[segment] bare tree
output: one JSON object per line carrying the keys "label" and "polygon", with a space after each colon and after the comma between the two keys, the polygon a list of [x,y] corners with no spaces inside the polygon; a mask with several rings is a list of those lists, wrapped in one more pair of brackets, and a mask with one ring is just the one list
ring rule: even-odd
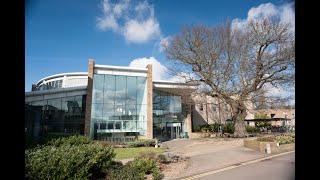
{"label": "bare tree", "polygon": [[210,91],[208,94],[222,99],[231,107],[232,119],[235,125],[235,136],[242,137],[246,135],[244,120],[247,114],[247,102],[251,100],[258,91],[262,89],[267,82],[275,86],[294,82],[295,54],[295,42],[294,31],[292,33],[290,24],[280,22],[279,20],[268,17],[257,20],[250,20],[245,28],[239,29],[232,27],[230,22],[210,28],[203,26],[188,26],[184,28],[181,33],[174,36],[168,43],[163,45],[168,59],[174,64],[175,72],[179,72],[184,75],[192,74],[191,79],[197,80],[203,82]]}

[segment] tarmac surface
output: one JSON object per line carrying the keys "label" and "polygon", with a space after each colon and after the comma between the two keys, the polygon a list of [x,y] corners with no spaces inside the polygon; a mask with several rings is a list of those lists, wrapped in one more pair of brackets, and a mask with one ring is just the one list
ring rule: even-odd
{"label": "tarmac surface", "polygon": [[213,179],[226,180],[232,180],[236,178],[238,180],[257,180],[255,179],[264,180],[291,180],[295,179],[295,153],[290,153],[272,158],[263,160],[249,164],[236,167],[225,168],[219,171],[213,171],[182,179],[185,180],[191,180],[195,179],[200,180],[209,180]]}
{"label": "tarmac surface", "polygon": [[[178,139],[165,142],[161,143],[169,147],[168,151],[178,154],[190,157],[190,162],[187,168],[181,173],[181,176],[175,178],[178,179],[185,177],[192,176],[197,174],[204,173],[209,171],[223,168],[244,162],[256,159],[266,157],[271,155],[263,153],[259,151],[244,147],[243,142],[243,138],[201,138],[197,139]],[[251,138],[245,138],[248,139],[253,139]]]}

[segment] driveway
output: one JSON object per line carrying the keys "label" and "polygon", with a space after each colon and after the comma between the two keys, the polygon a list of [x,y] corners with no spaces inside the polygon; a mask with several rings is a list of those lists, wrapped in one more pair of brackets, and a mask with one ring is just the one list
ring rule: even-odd
{"label": "driveway", "polygon": [[227,166],[255,159],[267,156],[267,155],[257,151],[247,148],[243,146],[243,138],[203,138],[199,139],[179,139],[168,141],[162,143],[169,147],[169,152],[174,152],[174,153],[190,157],[190,163],[187,168],[183,171],[177,179],[183,177],[205,172],[211,170],[222,168]]}
{"label": "driveway", "polygon": [[[276,180],[291,180],[295,179],[295,153],[291,153],[273,158],[246,165],[232,169],[217,173],[211,173],[213,174],[206,173],[209,175],[203,175],[203,177],[195,178],[193,179],[204,180],[210,180],[214,179],[225,180],[235,180],[234,176],[238,180],[271,180],[269,179]],[[191,179],[190,177],[186,179]]]}

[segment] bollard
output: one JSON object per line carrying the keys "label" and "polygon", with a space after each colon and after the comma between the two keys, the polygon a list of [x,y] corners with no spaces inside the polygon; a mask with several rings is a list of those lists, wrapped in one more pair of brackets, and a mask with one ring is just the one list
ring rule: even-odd
{"label": "bollard", "polygon": [[269,154],[271,153],[271,147],[269,143],[267,143],[266,146],[266,153]]}
{"label": "bollard", "polygon": [[155,148],[156,148],[160,147],[158,145],[158,139],[156,137],[155,142]]}

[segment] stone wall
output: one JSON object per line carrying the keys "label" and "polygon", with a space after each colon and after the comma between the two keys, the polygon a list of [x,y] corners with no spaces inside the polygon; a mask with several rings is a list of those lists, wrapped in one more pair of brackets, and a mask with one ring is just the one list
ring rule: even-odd
{"label": "stone wall", "polygon": [[280,144],[278,147],[278,143],[274,142],[260,142],[256,140],[249,140],[245,139],[244,142],[244,146],[261,152],[264,153],[266,153],[266,148],[268,143],[269,145],[270,143],[271,153],[277,153],[289,151],[295,150],[295,143],[287,144]]}
{"label": "stone wall", "polygon": [[216,134],[218,133],[207,132],[203,133],[205,132],[194,132],[196,133],[191,133],[189,134],[189,138],[208,138],[212,137],[211,138],[219,136]]}
{"label": "stone wall", "polygon": [[255,140],[250,140],[244,139],[244,146],[255,150],[260,151],[260,142]]}

